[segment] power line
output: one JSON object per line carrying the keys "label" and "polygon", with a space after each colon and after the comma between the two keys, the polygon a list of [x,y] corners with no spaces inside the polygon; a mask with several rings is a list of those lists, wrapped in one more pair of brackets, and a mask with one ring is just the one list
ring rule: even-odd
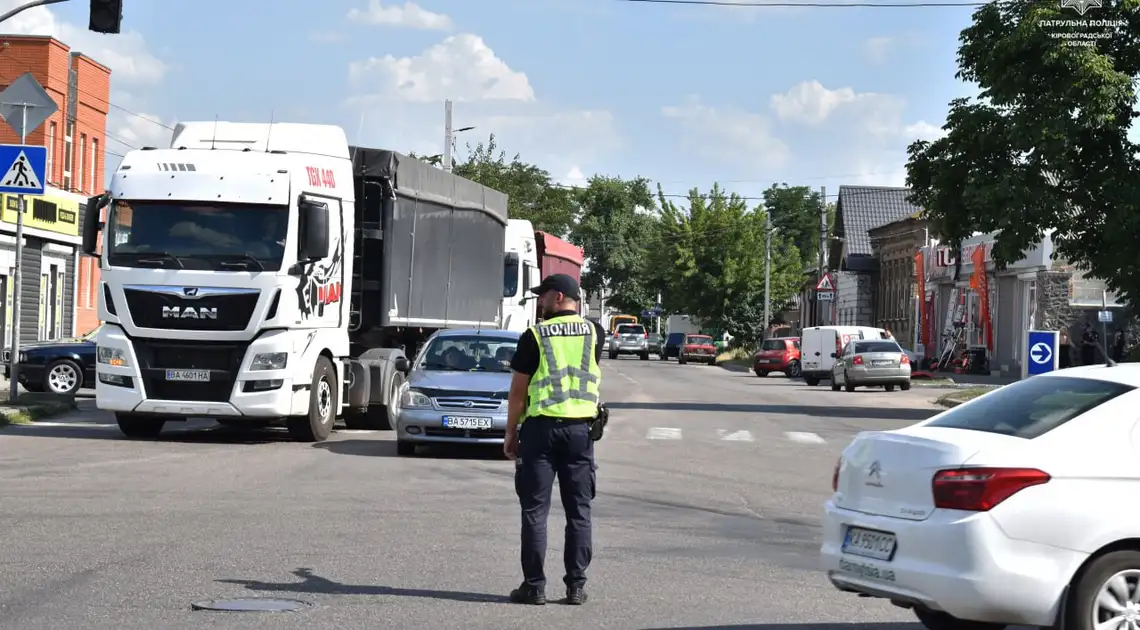
{"label": "power line", "polygon": [[946,8],[969,7],[979,7],[992,3],[984,2],[832,2],[749,2],[726,0],[617,0],[624,2],[651,4],[686,5],[691,6],[744,7],[756,8],[769,7],[795,8],[799,7],[808,8],[929,8],[942,7]]}

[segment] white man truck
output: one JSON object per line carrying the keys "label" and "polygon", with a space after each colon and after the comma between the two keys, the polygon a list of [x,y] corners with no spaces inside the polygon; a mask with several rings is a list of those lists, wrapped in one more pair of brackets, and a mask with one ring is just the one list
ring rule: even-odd
{"label": "white man truck", "polygon": [[[503,298],[503,329],[522,332],[537,322],[537,302],[529,291],[540,283],[542,277],[557,273],[563,273],[571,276],[579,282],[584,261],[584,252],[581,248],[550,234],[534,230],[530,220],[510,219],[507,226],[504,257]],[[583,301],[583,314],[586,305]]]}
{"label": "white man truck", "polygon": [[102,280],[97,312],[104,323],[97,337],[97,407],[115,412],[120,430],[129,437],[155,437],[167,422],[206,416],[227,424],[265,425],[284,422],[295,441],[327,440],[339,416],[349,428],[389,429],[394,418],[411,358],[429,335],[442,328],[499,328],[507,196],[395,152],[349,146],[343,129],[326,125],[209,122],[177,124],[169,148],[129,151],[113,176],[109,191],[88,201],[83,224],[83,253],[99,257]]}

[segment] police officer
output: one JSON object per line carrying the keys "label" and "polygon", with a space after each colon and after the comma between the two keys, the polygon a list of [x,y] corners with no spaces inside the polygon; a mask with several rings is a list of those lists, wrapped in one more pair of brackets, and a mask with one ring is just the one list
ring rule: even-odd
{"label": "police officer", "polygon": [[547,521],[554,481],[557,477],[567,522],[564,558],[566,593],[565,604],[580,605],[586,601],[585,572],[592,557],[591,502],[595,495],[595,466],[590,424],[598,412],[601,372],[599,365],[606,331],[578,315],[579,282],[566,274],[552,274],[530,291],[537,295],[542,322],[522,333],[511,363],[513,374],[509,397],[509,414],[504,453],[516,463],[515,484],[522,512],[521,557],[524,582],[509,595],[513,603],[540,605],[546,604],[544,563],[547,544]]}

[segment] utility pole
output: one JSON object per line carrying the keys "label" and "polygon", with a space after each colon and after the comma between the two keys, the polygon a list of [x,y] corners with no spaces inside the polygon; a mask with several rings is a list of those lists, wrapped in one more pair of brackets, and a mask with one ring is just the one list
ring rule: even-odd
{"label": "utility pole", "polygon": [[452,172],[452,147],[454,143],[454,136],[452,119],[453,105],[452,100],[445,100],[445,134],[442,167],[445,172]]}
{"label": "utility pole", "polygon": [[658,292],[657,297],[655,308],[658,314],[656,320],[656,333],[660,336],[661,328],[661,315],[660,311],[662,299],[662,295],[661,292]]}
{"label": "utility pole", "polygon": [[765,276],[764,299],[764,331],[761,339],[766,338],[770,324],[770,285],[771,263],[771,242],[772,226],[771,217],[768,209],[765,209],[765,250],[766,254],[765,259]]}
{"label": "utility pole", "polygon": [[[1107,325],[1106,318],[1102,315],[1097,314],[1101,321],[1103,348],[1105,359],[1105,363],[1108,364],[1112,361],[1109,352],[1109,341],[1107,335]],[[1107,291],[1102,288],[1102,306],[1101,313],[1108,313],[1107,298]]]}

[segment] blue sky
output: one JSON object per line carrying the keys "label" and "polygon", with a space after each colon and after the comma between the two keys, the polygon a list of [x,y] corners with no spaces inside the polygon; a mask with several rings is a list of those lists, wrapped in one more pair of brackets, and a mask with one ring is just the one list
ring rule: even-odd
{"label": "blue sky", "polygon": [[[836,190],[839,184],[902,185],[906,144],[918,137],[932,137],[944,121],[948,100],[974,91],[954,78],[958,32],[969,23],[970,8],[797,8],[685,7],[604,0],[325,0],[319,4],[297,0],[164,2],[125,0],[124,33],[115,37],[86,32],[88,2],[80,0],[28,12],[4,25],[7,31],[51,34],[112,67],[112,102],[138,116],[115,109],[108,132],[132,146],[163,145],[175,120],[293,121],[339,124],[360,144],[404,151],[441,152],[444,97],[455,100],[455,125],[477,127],[459,137],[458,150],[495,132],[501,147],[549,170],[558,179],[572,184],[594,173],[651,177],[672,194],[718,181],[728,188],[755,196],[774,180]],[[121,154],[129,147],[111,139],[107,148]],[[2,9],[16,0],[0,0]]]}

